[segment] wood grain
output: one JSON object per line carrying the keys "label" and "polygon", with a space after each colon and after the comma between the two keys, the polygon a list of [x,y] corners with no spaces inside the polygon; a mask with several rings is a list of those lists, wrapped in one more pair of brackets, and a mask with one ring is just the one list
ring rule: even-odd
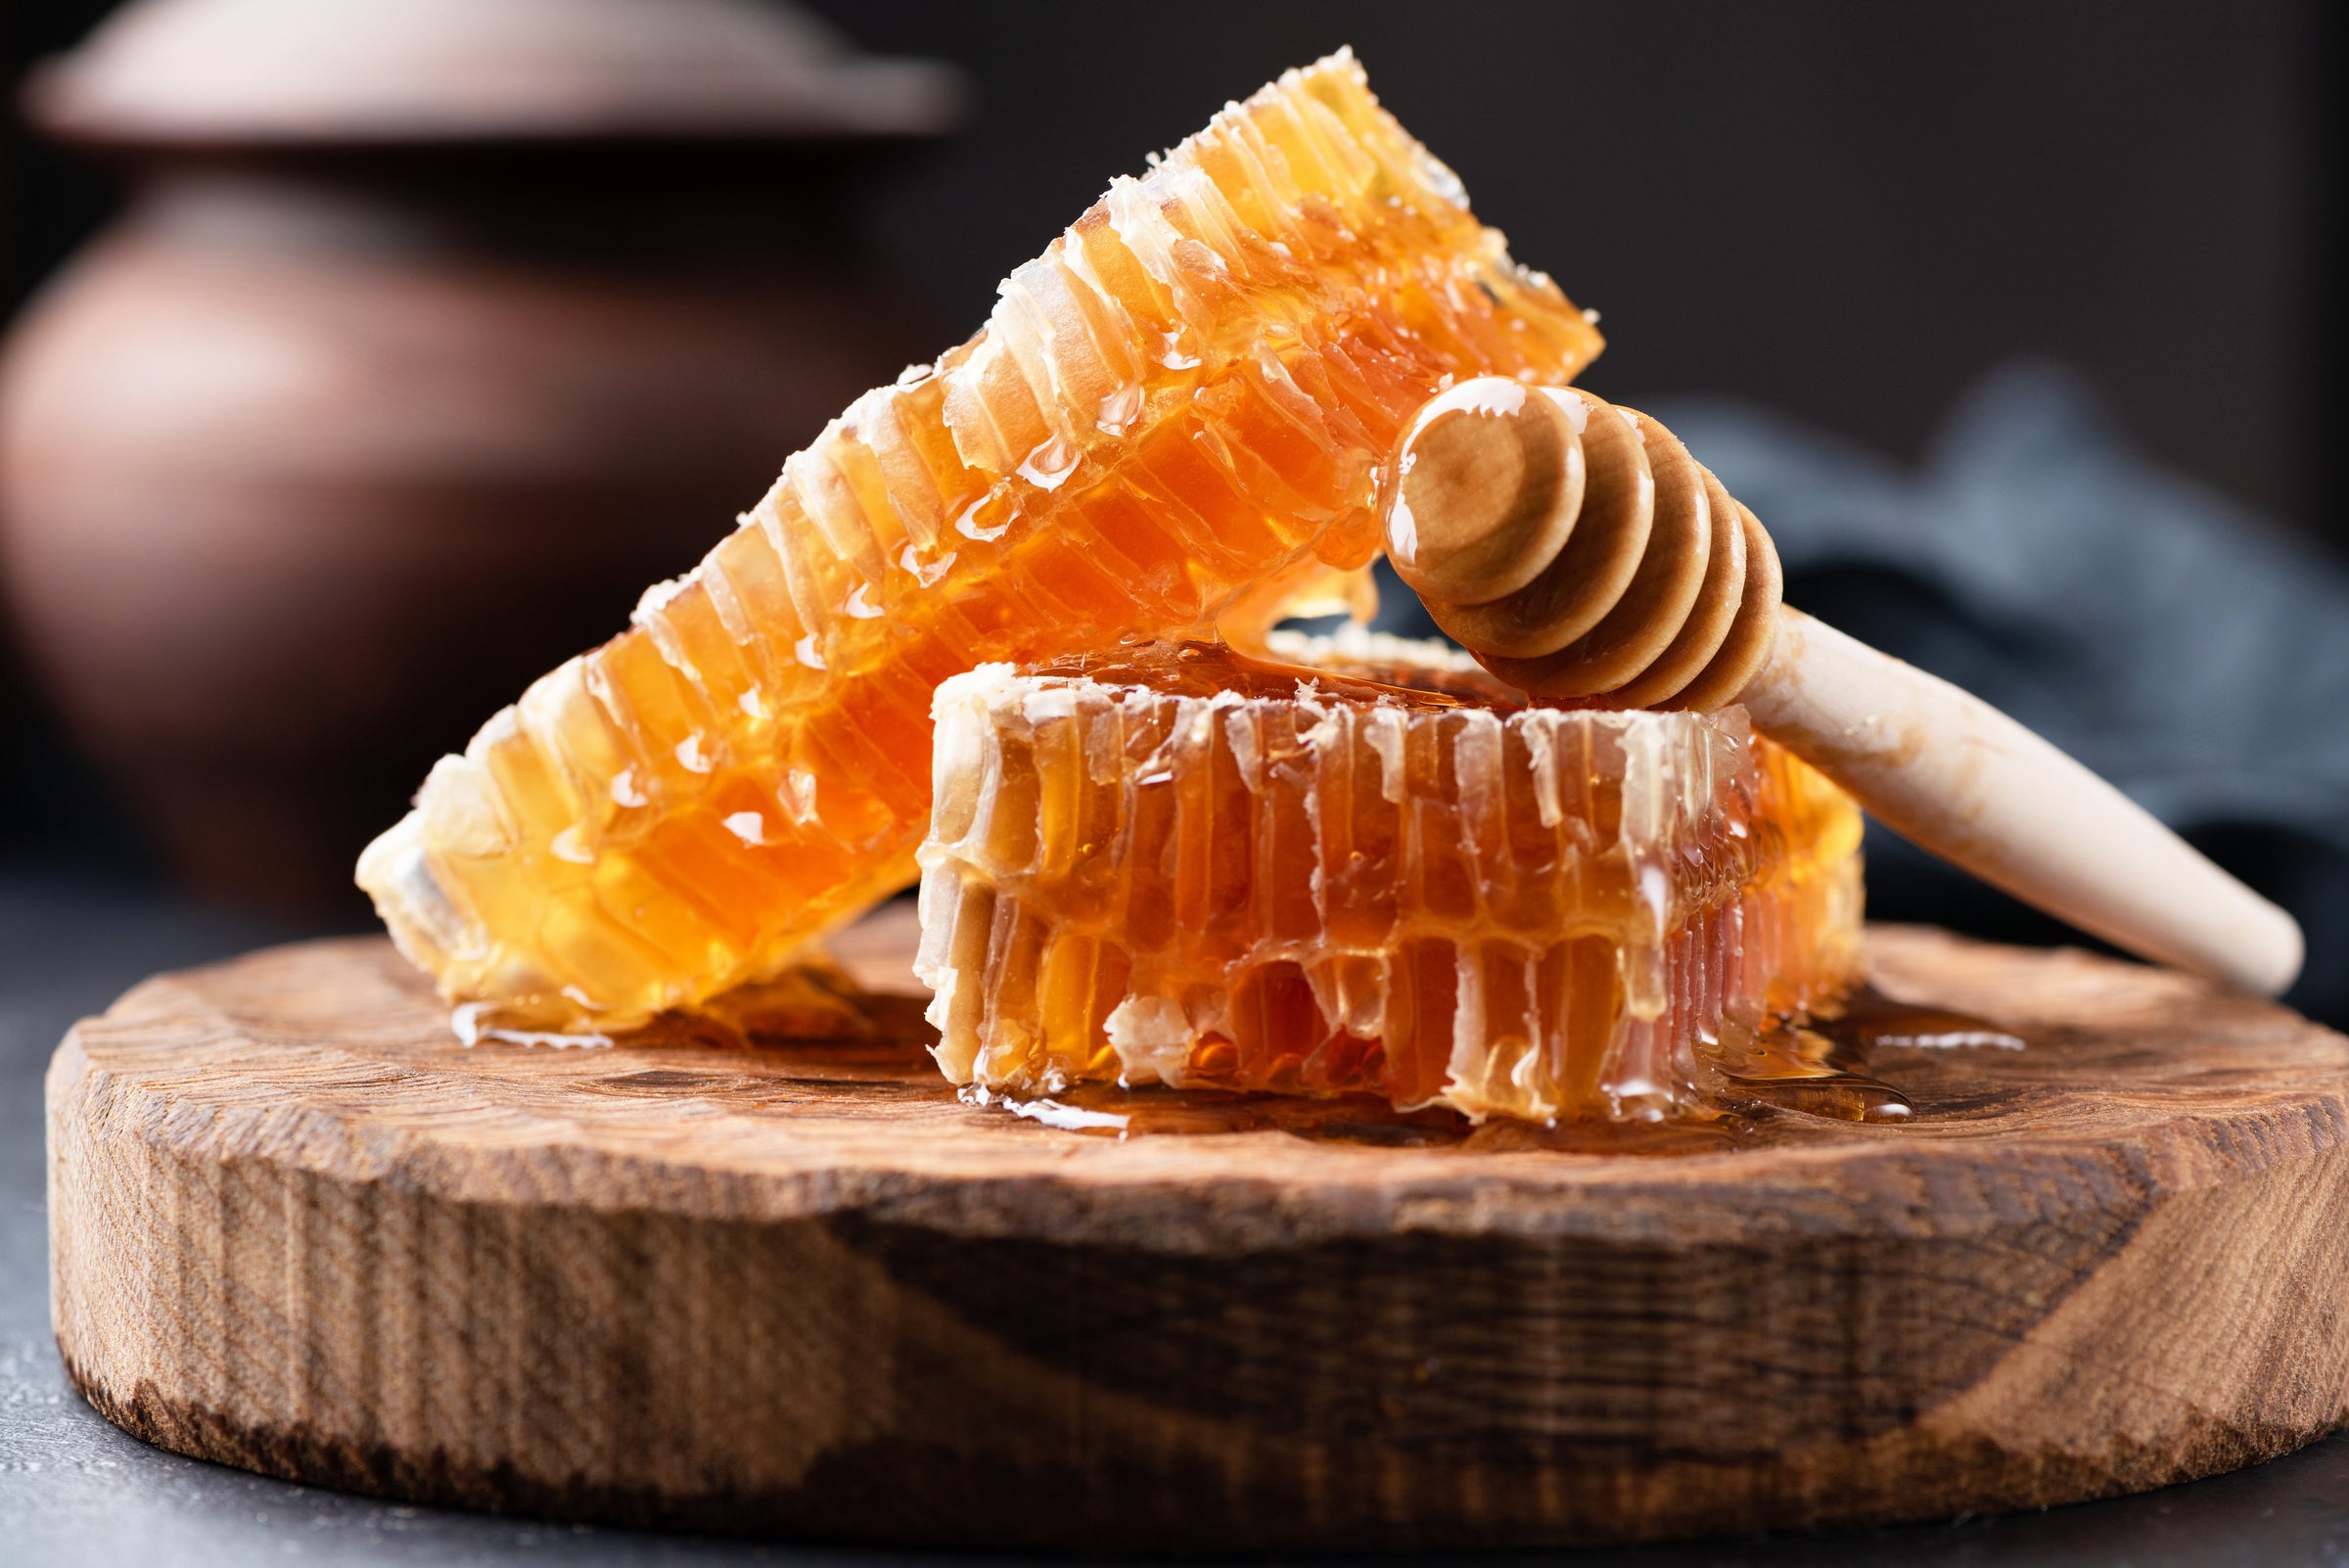
{"label": "wood grain", "polygon": [[[2349,1039],[2189,979],[2072,953],[2033,954],[1892,929],[1873,938],[1879,985],[1904,998],[1970,1009],[2030,1038],[2029,1048],[1883,1051],[1878,1065],[1921,1112],[1905,1128],[1773,1115],[1720,1148],[1669,1158],[1565,1153],[1491,1137],[1410,1148],[1261,1130],[1117,1140],[959,1103],[907,1038],[752,1051],[690,1043],[585,1051],[458,1045],[425,984],[380,941],[302,945],[147,983],[68,1036],[48,1081],[57,1336],[78,1388],[113,1420],[165,1448],[305,1481],[404,1499],[612,1521],[905,1542],[1132,1548],[1438,1547],[1591,1542],[2024,1507],[2146,1488],[2280,1454],[2349,1416]],[[871,978],[903,961],[904,919],[859,936],[852,963]]]}

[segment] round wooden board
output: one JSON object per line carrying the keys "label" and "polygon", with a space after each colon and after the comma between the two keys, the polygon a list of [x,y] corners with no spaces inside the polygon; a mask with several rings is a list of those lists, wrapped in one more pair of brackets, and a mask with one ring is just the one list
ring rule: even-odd
{"label": "round wooden board", "polygon": [[[2281,1454],[2349,1416],[2349,1041],[2280,1009],[2132,965],[1886,929],[1873,937],[1879,986],[1901,998],[1973,1010],[2030,1038],[2030,1048],[1883,1051],[1878,1067],[1918,1105],[1912,1126],[1863,1126],[1779,1114],[1727,1149],[1663,1158],[1469,1146],[1379,1147],[1267,1130],[1116,1140],[959,1103],[909,1040],[760,1052],[692,1045],[587,1050],[458,1045],[426,985],[378,940],[302,945],[147,983],[68,1037],[48,1079],[54,1309],[75,1384],[111,1419],[165,1448],[291,1478],[404,1499],[602,1520],[890,1541],[1110,1548],[1449,1546],[1578,1543],[2019,1508],[2141,1489]],[[903,965],[902,909],[851,942],[868,973]]]}

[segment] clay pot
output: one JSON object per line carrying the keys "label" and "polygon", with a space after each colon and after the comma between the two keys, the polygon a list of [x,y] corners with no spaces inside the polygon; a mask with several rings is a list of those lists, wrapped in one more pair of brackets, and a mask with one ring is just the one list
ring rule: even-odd
{"label": "clay pot", "polygon": [[[855,243],[846,202],[871,153],[938,133],[952,115],[951,83],[911,65],[852,61],[788,15],[745,0],[168,0],[132,9],[34,84],[31,107],[45,128],[127,159],[140,183],[127,215],[73,261],[18,325],[0,374],[0,561],[20,641],[69,727],[139,806],[184,882],[206,894],[298,909],[346,906],[350,862],[430,767],[540,670],[619,630],[641,589],[694,563],[829,415],[944,340]],[[301,46],[257,46],[274,17]],[[201,64],[238,61],[229,95]]]}

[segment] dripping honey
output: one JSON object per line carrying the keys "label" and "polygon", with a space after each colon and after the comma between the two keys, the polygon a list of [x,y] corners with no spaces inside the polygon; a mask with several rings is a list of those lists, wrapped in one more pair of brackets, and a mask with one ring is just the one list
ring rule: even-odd
{"label": "dripping honey", "polygon": [[1719,1076],[1670,1117],[1631,1122],[1586,1119],[1537,1125],[1500,1118],[1478,1123],[1449,1108],[1403,1110],[1370,1093],[1314,1098],[1204,1089],[1080,1084],[1030,1102],[966,1089],[963,1097],[1060,1130],[1108,1138],[1277,1130],[1312,1141],[1500,1153],[1539,1150],[1595,1155],[1649,1157],[1720,1152],[1743,1146],[1765,1133],[1773,1118],[1788,1112],[1837,1121],[1900,1125],[1919,1114],[1910,1095],[1875,1075],[1877,1047],[2023,1049],[2023,1039],[1991,1022],[1953,1010],[1899,1002],[1864,986],[1801,1022],[1781,1021],[1755,1036],[1737,1053],[1713,1060]]}
{"label": "dripping honey", "polygon": [[[2025,1041],[1998,1025],[1961,1013],[1895,1001],[1865,986],[1804,1022],[1772,1028],[1696,1098],[1656,1121],[1571,1120],[1540,1125],[1496,1116],[1481,1123],[1440,1105],[1405,1111],[1366,1091],[1312,1096],[1101,1083],[1072,1084],[1051,1095],[1023,1098],[966,1085],[960,1097],[990,1115],[1086,1137],[1117,1139],[1274,1131],[1317,1143],[1486,1153],[1546,1152],[1643,1158],[1725,1152],[1774,1139],[1813,1118],[1899,1125],[1917,1113],[1906,1093],[1877,1076],[1877,1048],[2022,1048]],[[817,1031],[808,1018],[744,1006],[664,1018],[624,1041],[635,1048],[726,1050],[758,1076],[806,1084],[886,1084],[918,1092],[938,1085],[915,997],[853,992],[853,1012]],[[614,1091],[654,1094],[681,1088],[705,1094],[724,1074],[640,1068],[607,1082]]]}

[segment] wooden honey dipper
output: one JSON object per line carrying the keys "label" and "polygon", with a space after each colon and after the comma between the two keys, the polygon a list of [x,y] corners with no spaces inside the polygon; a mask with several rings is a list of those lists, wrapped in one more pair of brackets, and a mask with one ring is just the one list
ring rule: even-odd
{"label": "wooden honey dipper", "polygon": [[2126,796],[2050,744],[1972,695],[1780,604],[1781,571],[1767,531],[1661,424],[1576,389],[1530,388],[1503,378],[1476,378],[1431,398],[1406,427],[1386,494],[1389,558],[1440,625],[1497,676],[1539,698],[1596,698],[1612,706],[1708,710],[1740,701],[1758,727],[1821,770],[1903,836],[2018,898],[2135,953],[2268,995],[2286,989],[2302,965],[2303,937],[2291,917],[2208,860]]}

